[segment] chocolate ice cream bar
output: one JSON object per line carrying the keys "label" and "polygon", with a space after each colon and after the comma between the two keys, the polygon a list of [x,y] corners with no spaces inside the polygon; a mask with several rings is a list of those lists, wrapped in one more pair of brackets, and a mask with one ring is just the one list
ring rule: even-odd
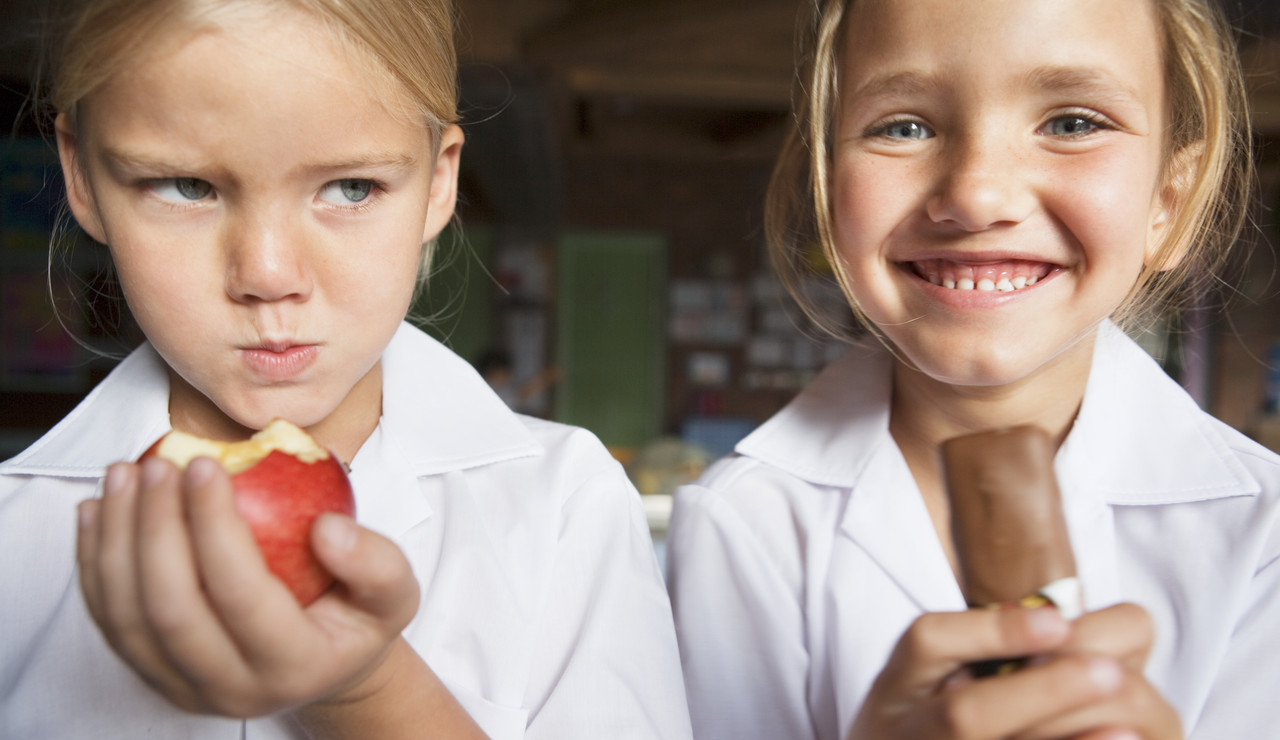
{"label": "chocolate ice cream bar", "polygon": [[957,554],[961,589],[970,606],[1034,606],[1053,602],[1069,619],[1079,615],[1081,605],[1076,570],[1053,467],[1054,447],[1048,435],[1035,427],[1023,426],[967,435],[946,441],[941,448],[951,512],[952,533]]}

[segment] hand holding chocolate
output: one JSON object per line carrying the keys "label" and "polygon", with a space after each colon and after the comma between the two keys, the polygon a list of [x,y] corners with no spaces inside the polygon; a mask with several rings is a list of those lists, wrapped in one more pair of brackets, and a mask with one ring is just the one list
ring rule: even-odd
{"label": "hand holding chocolate", "polygon": [[1023,426],[965,435],[942,443],[942,459],[951,512],[952,534],[957,555],[960,585],[967,603],[972,607],[998,608],[1056,606],[1069,620],[1079,616],[1082,608],[1080,589],[1053,466],[1054,446],[1047,434],[1035,427]]}

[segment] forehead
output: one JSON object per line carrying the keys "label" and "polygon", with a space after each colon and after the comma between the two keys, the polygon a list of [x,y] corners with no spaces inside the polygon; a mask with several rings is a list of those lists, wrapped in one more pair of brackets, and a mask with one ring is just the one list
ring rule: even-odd
{"label": "forehead", "polygon": [[141,58],[87,97],[80,129],[87,146],[100,147],[120,159],[207,170],[216,166],[239,172],[285,171],[308,163],[419,157],[431,147],[431,129],[421,117],[409,118],[377,92],[364,67],[352,65],[345,49],[324,31],[323,24],[308,15],[296,14],[281,18],[244,18],[195,31]]}
{"label": "forehead", "polygon": [[380,102],[388,111],[409,116],[416,111],[407,89],[368,47],[353,40],[351,34],[344,31],[338,22],[318,11],[284,0],[215,0],[211,2],[180,2],[174,0],[143,44],[125,43],[115,53],[128,55],[119,66],[118,76],[127,76],[158,59],[172,58],[201,36],[215,35],[246,48],[256,45],[269,51],[272,47],[262,39],[288,35],[291,49],[299,49],[298,39],[304,40],[306,54],[298,57],[297,63],[302,71],[312,67],[315,59],[336,60],[341,67],[352,70],[360,79],[365,92]]}
{"label": "forehead", "polygon": [[1163,101],[1162,35],[1153,3],[1146,0],[1074,0],[1068,3],[1057,0],[852,0],[840,41],[842,61],[839,72],[844,94],[870,80],[896,77],[904,80],[944,82],[953,89],[1002,81],[1049,83],[1088,79],[1107,80],[1143,98]]}

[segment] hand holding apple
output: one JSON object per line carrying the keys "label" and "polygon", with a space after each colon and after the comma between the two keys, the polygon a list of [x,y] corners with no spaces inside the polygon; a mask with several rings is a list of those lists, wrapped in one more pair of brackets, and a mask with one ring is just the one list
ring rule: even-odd
{"label": "hand holding apple", "polygon": [[140,460],[153,456],[168,460],[183,470],[196,457],[210,457],[221,463],[231,477],[237,510],[249,525],[270,571],[283,581],[304,607],[320,596],[333,582],[333,576],[320,565],[310,547],[310,528],[321,512],[330,511],[355,516],[354,496],[342,463],[301,429],[287,421],[277,419],[246,441],[226,443],[202,438],[179,431],[170,431],[144,452]]}
{"label": "hand holding apple", "polygon": [[159,693],[186,711],[250,718],[293,709],[321,700],[358,699],[385,675],[388,659],[419,604],[419,586],[408,561],[394,542],[360,526],[348,516],[324,512],[310,529],[310,543],[320,564],[341,583],[305,608],[269,569],[237,502],[232,477],[220,463],[208,458],[192,460],[184,472],[154,453],[139,463],[118,462],[108,469],[101,496],[80,502],[76,560],[85,607],[115,654]]}

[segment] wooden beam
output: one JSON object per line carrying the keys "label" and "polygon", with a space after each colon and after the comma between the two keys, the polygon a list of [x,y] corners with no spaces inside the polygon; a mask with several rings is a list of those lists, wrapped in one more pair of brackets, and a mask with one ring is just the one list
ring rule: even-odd
{"label": "wooden beam", "polygon": [[698,69],[683,71],[662,70],[658,71],[588,66],[577,66],[567,70],[566,81],[571,91],[577,95],[625,98],[635,98],[684,104],[693,107],[737,108],[747,109],[788,109],[790,102],[790,78],[777,75],[754,75]]}
{"label": "wooden beam", "polygon": [[554,67],[567,68],[582,66],[680,70],[711,70],[790,77],[792,66],[797,0],[659,0],[652,2],[607,6],[597,11],[584,11],[560,23],[532,32],[525,41],[528,59]]}

